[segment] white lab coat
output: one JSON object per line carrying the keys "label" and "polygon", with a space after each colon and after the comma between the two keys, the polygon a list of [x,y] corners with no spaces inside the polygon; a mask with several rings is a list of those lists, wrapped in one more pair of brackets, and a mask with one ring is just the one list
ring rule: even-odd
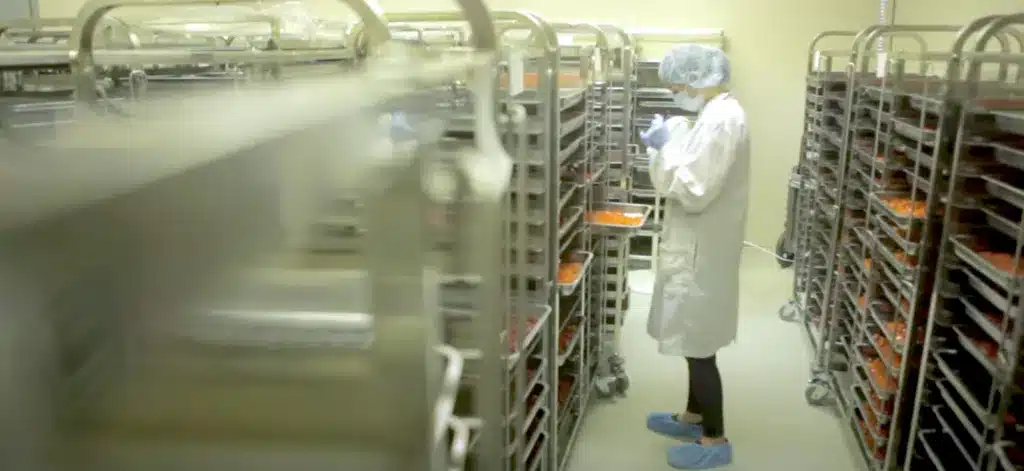
{"label": "white lab coat", "polygon": [[727,93],[712,98],[692,125],[670,126],[670,138],[663,148],[651,156],[650,173],[655,189],[666,201],[651,309],[648,321],[648,333],[659,342],[659,353],[695,358],[708,358],[736,339],[738,323],[739,268],[747,213],[750,157],[749,135],[744,111],[736,99]]}

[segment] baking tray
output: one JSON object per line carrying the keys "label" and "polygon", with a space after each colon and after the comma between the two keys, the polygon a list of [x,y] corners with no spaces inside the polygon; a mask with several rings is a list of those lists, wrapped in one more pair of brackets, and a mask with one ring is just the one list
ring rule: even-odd
{"label": "baking tray", "polygon": [[[988,371],[994,377],[999,377],[1003,374],[1001,364],[1005,364],[1005,361],[995,362],[984,353],[972,340],[970,336],[966,334],[962,326],[953,326],[953,330],[957,336],[960,342],[963,351],[965,351]],[[1002,355],[1002,349],[1000,349],[999,354]]]}
{"label": "baking tray", "polygon": [[579,277],[569,284],[558,283],[558,285],[562,295],[565,296],[572,294],[579,286],[584,279],[586,279],[590,269],[590,266],[594,258],[594,254],[589,252],[579,251],[575,251],[569,255],[567,263],[582,263],[583,266]]}
{"label": "baking tray", "polygon": [[973,413],[982,420],[985,424],[995,423],[991,414],[985,412],[985,408],[967,387],[946,360],[945,355],[954,353],[948,349],[944,350],[940,349],[934,352],[933,357],[938,370],[944,378],[946,382],[950,384],[962,401],[966,403]]}
{"label": "baking tray", "polygon": [[562,210],[562,215],[560,216],[560,220],[558,232],[558,237],[560,241],[568,235],[581,219],[584,212],[583,208],[579,206],[572,206]]}
{"label": "baking tray", "polygon": [[1014,281],[1019,282],[1024,279],[1024,273],[1015,276],[1011,274],[999,270],[973,249],[974,245],[974,240],[972,236],[968,235],[961,235],[951,238],[954,248],[955,254],[966,264],[970,266],[992,281],[1005,291],[1009,291],[1010,287],[1014,285]]}
{"label": "baking tray", "polygon": [[880,385],[876,384],[873,377],[868,372],[868,360],[878,356],[873,347],[860,344],[861,345],[855,345],[853,349],[855,362],[861,367],[866,377],[866,382],[872,391],[884,402],[890,401],[894,396],[896,391],[882,389]]}
{"label": "baking tray", "polygon": [[1010,166],[1019,170],[1024,170],[1024,138],[1018,142],[993,142],[990,144],[994,151],[994,155],[997,161],[1005,165]]}
{"label": "baking tray", "polygon": [[641,218],[637,224],[633,225],[618,225],[602,224],[590,222],[591,227],[597,229],[595,232],[599,232],[605,234],[610,233],[633,232],[644,226],[652,211],[653,207],[649,205],[622,203],[599,203],[592,209],[595,211],[613,211],[631,214],[641,215]]}
{"label": "baking tray", "polygon": [[989,174],[981,176],[985,183],[986,188],[992,195],[1018,207],[1024,209],[1024,190],[1021,189],[1023,185],[1018,185],[1018,183],[1024,183],[1019,176],[1013,175],[1003,175],[997,176]]}
{"label": "baking tray", "polygon": [[[1007,335],[1000,331],[1001,326],[996,324],[983,312],[975,305],[981,300],[976,300],[972,301],[969,297],[961,297],[959,299],[964,308],[964,312],[982,332],[989,336],[992,341],[997,342],[1012,343],[1012,339]],[[1010,329],[1012,329],[1012,325],[1009,325]]]}
{"label": "baking tray", "polygon": [[998,291],[972,271],[969,269],[962,269],[961,271],[967,278],[968,285],[977,293],[989,303],[1002,313],[1006,313],[1012,317],[1015,321],[1021,319],[1021,313],[1022,309],[1016,305],[1012,305],[1007,297]]}
{"label": "baking tray", "polygon": [[[522,345],[526,346],[528,351],[530,345],[537,340],[537,336],[543,329],[545,324],[548,323],[552,310],[551,306],[530,304],[522,307],[507,317],[510,324],[518,322],[518,316],[522,315],[536,319],[534,326],[523,339]],[[507,358],[508,368],[512,369],[521,356],[521,350],[508,354]],[[506,333],[502,333],[501,339],[504,343]]]}
{"label": "baking tray", "polygon": [[[858,384],[851,387],[852,397],[862,416],[866,416],[864,405],[869,403],[867,396]],[[869,425],[868,432],[873,436],[875,447],[883,447],[888,441],[888,434],[882,434],[880,431]],[[881,426],[885,425],[875,413],[875,409],[869,405],[870,413],[876,417],[876,425]]]}
{"label": "baking tray", "polygon": [[[532,421],[526,425],[527,433],[513,435],[515,438],[508,443],[506,450],[506,457],[510,460],[514,460],[520,440],[527,440],[523,449],[525,451],[531,451],[543,435],[545,429],[544,424],[549,413],[546,407],[540,406]],[[538,405],[544,401],[538,400]]]}
{"label": "baking tray", "polygon": [[[869,383],[868,375],[862,366],[855,366],[852,370],[851,379],[853,384],[860,387],[864,392],[872,389]],[[883,410],[879,410],[872,401],[866,401],[870,409],[877,419],[879,424],[888,424],[891,420],[891,412],[888,410],[884,410],[888,404],[882,403]]]}
{"label": "baking tray", "polygon": [[583,335],[585,329],[584,322],[577,322],[575,332],[569,343],[564,350],[559,349],[557,359],[558,366],[560,367],[568,361],[576,349]]}
{"label": "baking tray", "polygon": [[954,414],[960,422],[964,430],[968,432],[977,445],[982,445],[984,442],[983,435],[979,433],[977,424],[970,419],[953,396],[948,387],[945,380],[940,379],[933,382],[934,386],[945,404]]}
{"label": "baking tray", "polygon": [[928,219],[928,213],[923,216],[906,215],[897,213],[884,203],[884,199],[889,198],[912,199],[912,195],[910,195],[905,192],[876,192],[869,195],[869,200],[875,204],[876,208],[888,214],[894,220],[902,223],[917,219]]}
{"label": "baking tray", "polygon": [[995,117],[996,128],[1003,132],[1020,135],[1024,135],[1024,111],[995,111],[992,113]]}
{"label": "baking tray", "polygon": [[937,130],[919,127],[918,125],[907,121],[907,118],[900,117],[893,120],[893,131],[902,136],[929,145],[934,145],[937,138]]}
{"label": "baking tray", "polygon": [[1004,212],[991,205],[987,205],[980,208],[986,218],[988,225],[997,230],[1008,237],[1012,240],[1016,240],[1018,233],[1024,236],[1024,231],[1019,227],[1018,223],[1011,220],[1008,216],[1000,213]]}

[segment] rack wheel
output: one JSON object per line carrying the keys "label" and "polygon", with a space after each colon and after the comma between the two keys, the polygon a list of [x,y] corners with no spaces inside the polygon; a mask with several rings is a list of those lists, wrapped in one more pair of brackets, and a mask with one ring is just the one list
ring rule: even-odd
{"label": "rack wheel", "polygon": [[795,257],[793,253],[786,250],[785,243],[787,234],[785,232],[778,238],[775,250],[776,260],[781,268],[786,269],[793,265]]}
{"label": "rack wheel", "polygon": [[615,378],[615,384],[617,392],[620,395],[625,396],[629,388],[630,383],[629,378],[624,372],[619,372]]}
{"label": "rack wheel", "polygon": [[608,376],[597,378],[594,385],[599,397],[604,398],[609,398],[618,395],[623,395],[624,391],[622,390],[617,377],[613,376]]}
{"label": "rack wheel", "polygon": [[828,384],[826,381],[819,378],[815,378],[809,382],[805,390],[805,399],[809,405],[817,407],[823,406],[829,401],[830,393],[830,389]]}
{"label": "rack wheel", "polygon": [[780,307],[778,311],[778,317],[782,320],[786,322],[795,322],[797,318],[798,311],[795,303],[792,299]]}

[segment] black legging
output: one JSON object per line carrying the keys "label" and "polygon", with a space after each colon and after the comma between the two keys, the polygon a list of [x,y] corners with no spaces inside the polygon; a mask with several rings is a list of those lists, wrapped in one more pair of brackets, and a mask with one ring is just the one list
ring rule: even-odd
{"label": "black legging", "polygon": [[686,358],[689,369],[689,384],[687,412],[701,416],[704,436],[710,438],[720,438],[724,436],[723,391],[721,377],[717,365],[715,355],[705,358]]}

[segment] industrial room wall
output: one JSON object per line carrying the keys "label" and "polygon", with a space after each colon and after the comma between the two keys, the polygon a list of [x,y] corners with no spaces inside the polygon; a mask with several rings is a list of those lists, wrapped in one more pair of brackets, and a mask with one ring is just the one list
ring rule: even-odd
{"label": "industrial room wall", "polygon": [[[747,238],[757,243],[771,247],[783,230],[789,171],[797,159],[804,109],[804,69],[806,65],[808,41],[822,30],[855,30],[878,21],[878,1],[820,0],[652,0],[637,3],[534,0],[488,0],[491,9],[520,9],[533,11],[550,20],[583,20],[609,22],[629,27],[674,28],[724,28],[733,65],[733,89],[747,110],[753,142],[751,194]],[[1024,0],[896,0],[896,22],[903,23],[962,23],[981,14],[1024,10]],[[455,7],[452,0],[379,0],[386,11],[447,10]],[[49,17],[72,16],[85,0],[39,0],[41,15]],[[309,0],[316,13],[326,17],[341,17],[349,13],[339,0]],[[831,48],[844,47],[841,42]]]}

